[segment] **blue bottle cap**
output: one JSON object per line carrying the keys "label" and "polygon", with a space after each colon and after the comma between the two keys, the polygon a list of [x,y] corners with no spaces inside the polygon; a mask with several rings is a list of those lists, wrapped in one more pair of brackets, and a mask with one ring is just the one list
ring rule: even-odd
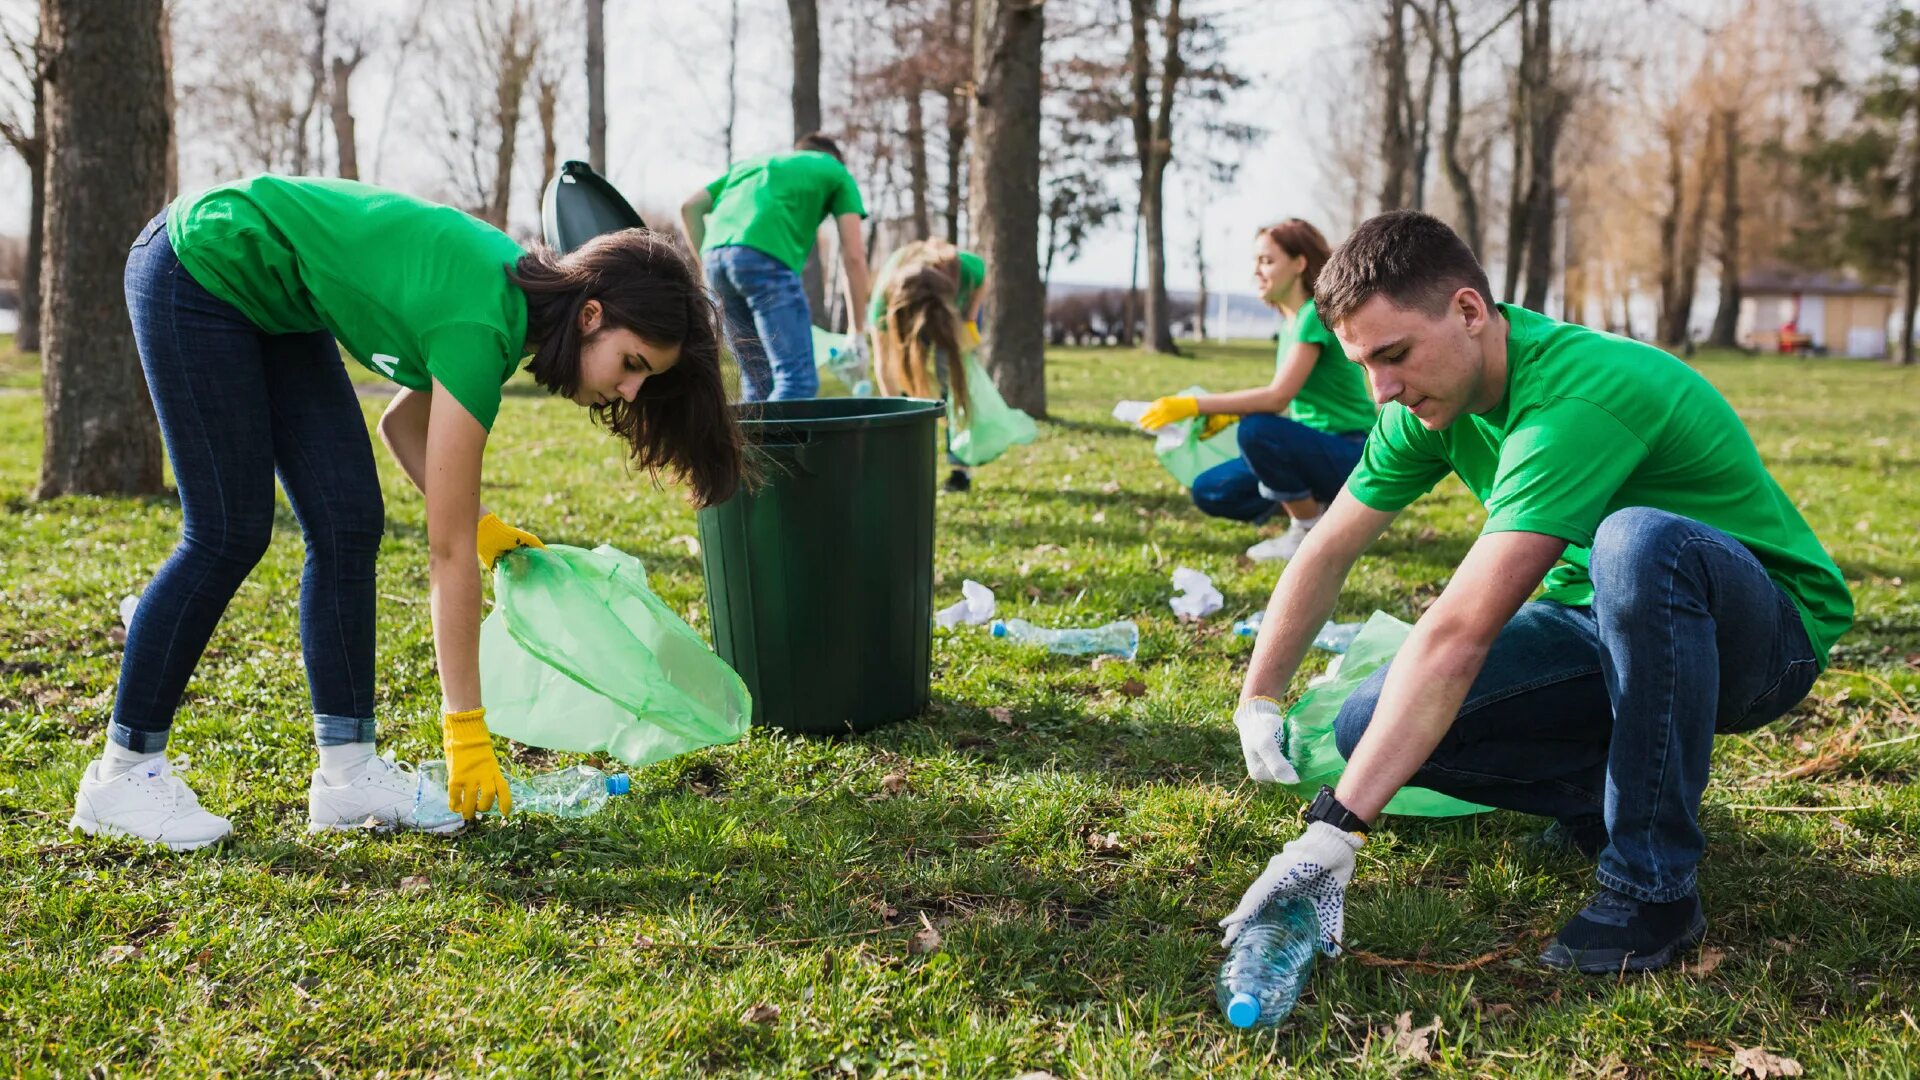
{"label": "blue bottle cap", "polygon": [[1003,620],[995,620],[991,625],[991,636],[998,638],[1003,638],[1007,636],[1007,626]]}
{"label": "blue bottle cap", "polygon": [[1234,995],[1228,1005],[1227,1016],[1230,1023],[1239,1028],[1249,1028],[1255,1025],[1259,1020],[1261,1009],[1258,999],[1247,993],[1241,992]]}
{"label": "blue bottle cap", "polygon": [[605,779],[606,789],[609,795],[624,795],[630,792],[630,777],[626,774],[608,775]]}

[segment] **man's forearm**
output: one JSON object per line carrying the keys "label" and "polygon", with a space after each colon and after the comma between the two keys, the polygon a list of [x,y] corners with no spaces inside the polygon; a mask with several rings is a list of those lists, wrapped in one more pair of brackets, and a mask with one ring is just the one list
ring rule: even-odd
{"label": "man's forearm", "polygon": [[1271,597],[1262,621],[1240,697],[1242,703],[1259,696],[1280,700],[1316,634],[1334,608],[1351,563],[1308,556],[1304,549],[1286,568]]}
{"label": "man's forearm", "polygon": [[1335,794],[1341,803],[1356,814],[1370,821],[1425,762],[1451,726],[1487,656],[1488,648],[1468,639],[1424,624],[1418,625],[1394,659],[1368,727],[1342,775]]}

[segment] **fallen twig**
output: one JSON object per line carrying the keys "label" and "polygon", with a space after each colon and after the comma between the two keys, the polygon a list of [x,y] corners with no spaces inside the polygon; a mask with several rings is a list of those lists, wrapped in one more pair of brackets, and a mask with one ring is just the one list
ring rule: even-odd
{"label": "fallen twig", "polygon": [[1728,809],[1764,812],[1797,813],[1836,813],[1872,809],[1874,804],[1864,804],[1837,806],[1780,806],[1749,804],[1727,804]]}

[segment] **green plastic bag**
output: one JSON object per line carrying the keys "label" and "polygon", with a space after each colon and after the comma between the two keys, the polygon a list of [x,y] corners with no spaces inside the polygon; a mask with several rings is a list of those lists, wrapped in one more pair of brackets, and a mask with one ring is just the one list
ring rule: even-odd
{"label": "green plastic bag", "polygon": [[577,752],[603,751],[635,768],[703,747],[735,741],[747,730],[753,710],[745,683],[690,627],[649,589],[641,562],[607,545],[589,550],[557,544],[511,551],[495,565],[495,607],[482,624],[480,646],[481,685],[491,731],[533,746]]}
{"label": "green plastic bag", "polygon": [[949,450],[962,462],[970,466],[983,465],[994,460],[1012,446],[1031,443],[1037,438],[1037,426],[1031,417],[1023,411],[1007,405],[991,379],[973,353],[968,353],[963,361],[969,399],[969,410],[964,422],[959,415],[954,394],[948,393],[947,414],[950,435]]}
{"label": "green plastic bag", "polygon": [[[1394,657],[1413,627],[1385,613],[1376,610],[1350,645],[1336,675],[1329,681],[1305,691],[1286,712],[1286,751],[1301,780],[1288,786],[1304,799],[1312,799],[1323,785],[1336,785],[1346,765],[1335,744],[1334,723],[1344,702],[1362,682]],[[1427,817],[1449,817],[1484,812],[1490,809],[1423,788],[1404,787],[1384,806],[1384,812]]]}
{"label": "green plastic bag", "polygon": [[[1190,489],[1198,476],[1209,468],[1241,457],[1237,439],[1238,421],[1203,440],[1204,418],[1197,417],[1187,421],[1185,438],[1179,444],[1165,447],[1156,442],[1156,455],[1169,473],[1184,487]],[[1181,396],[1198,396],[1206,393],[1203,387],[1193,386],[1179,392]]]}
{"label": "green plastic bag", "polygon": [[852,335],[827,331],[817,326],[811,326],[812,339],[816,368],[830,372],[837,378],[856,396],[866,396],[871,393],[871,383],[867,381],[867,373],[854,348]]}

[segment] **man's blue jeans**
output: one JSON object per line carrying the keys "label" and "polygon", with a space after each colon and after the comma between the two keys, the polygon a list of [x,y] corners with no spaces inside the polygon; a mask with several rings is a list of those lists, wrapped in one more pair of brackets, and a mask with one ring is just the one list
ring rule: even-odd
{"label": "man's blue jeans", "polygon": [[814,356],[810,310],[801,276],[774,257],[746,246],[728,245],[704,253],[706,280],[723,305],[730,346],[741,368],[741,400],[749,402],[811,398],[817,396],[819,384]]}
{"label": "man's blue jeans", "polygon": [[1286,417],[1272,414],[1248,414],[1239,420],[1238,437],[1241,456],[1206,470],[1195,479],[1190,494],[1196,506],[1208,515],[1258,523],[1269,517],[1281,502],[1310,497],[1330,504],[1360,459],[1367,432],[1361,431],[1329,435]]}
{"label": "man's blue jeans", "polygon": [[271,336],[191,278],[170,245],[163,212],[146,227],[130,251],[125,276],[126,298],[144,373],[178,489],[183,515],[182,539],[143,592],[127,637],[108,738],[132,751],[163,751],[182,692],[233,594],[268,548],[275,516],[274,481],[276,470],[304,534],[306,553],[299,603],[301,642],[319,739],[323,745],[374,739],[375,559],[384,527],[383,501],[366,424],[334,339],[327,331]]}
{"label": "man's blue jeans", "polygon": [[[1500,632],[1455,721],[1411,783],[1482,804],[1553,817],[1573,826],[1604,822],[1608,839],[1595,872],[1601,885],[1648,903],[1668,902],[1690,894],[1704,846],[1698,815],[1715,734],[1747,731],[1782,716],[1807,694],[1819,668],[1795,605],[1742,544],[1718,530],[1664,511],[1636,506],[1612,513],[1599,526],[1589,560],[1596,598],[1591,609],[1528,602]],[[1337,747],[1349,758],[1373,716],[1390,664],[1356,689],[1336,720]]]}

